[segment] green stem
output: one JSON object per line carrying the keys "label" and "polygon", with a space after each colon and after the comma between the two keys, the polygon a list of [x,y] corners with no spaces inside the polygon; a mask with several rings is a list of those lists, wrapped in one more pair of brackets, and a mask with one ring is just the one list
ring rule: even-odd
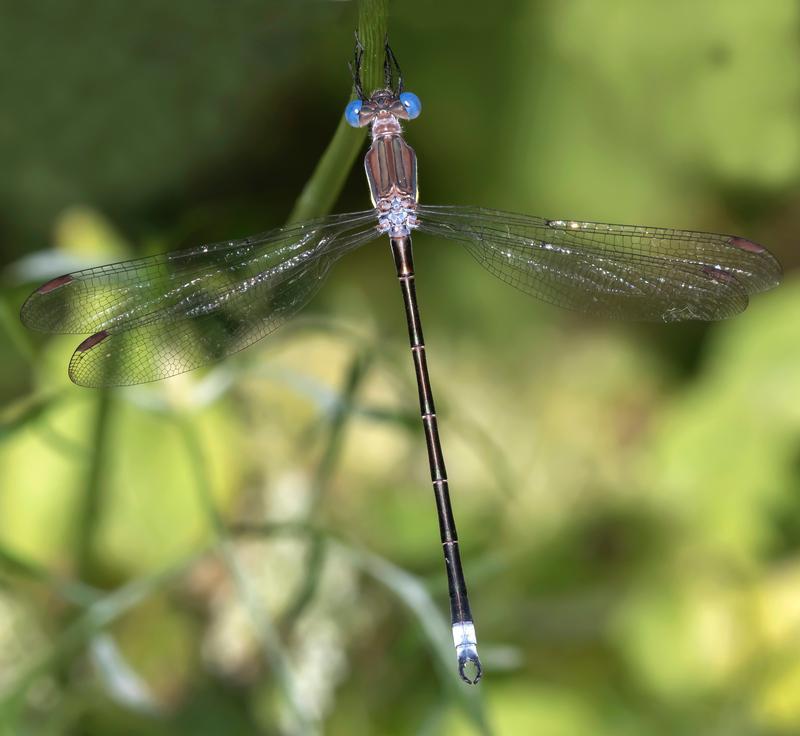
{"label": "green stem", "polygon": [[0,325],[5,331],[9,337],[11,342],[16,348],[19,353],[27,362],[31,366],[35,365],[35,353],[29,337],[25,331],[21,329],[21,324],[17,313],[13,314],[5,300],[0,299]]}
{"label": "green stem", "polygon": [[[330,212],[342,189],[351,168],[363,144],[366,129],[352,129],[342,118],[329,145],[321,157],[313,173],[300,194],[288,219],[289,224],[322,216]],[[388,0],[362,0],[359,6],[358,35],[365,50],[361,70],[364,89],[370,91],[381,86],[384,52],[384,43],[388,30]]]}
{"label": "green stem", "polygon": [[0,704],[0,733],[5,722],[15,722],[15,716],[24,704],[25,696],[31,686],[41,678],[53,672],[73,659],[93,635],[107,627],[124,614],[160,589],[167,583],[181,576],[208,551],[202,550],[165,570],[148,577],[135,580],[93,603],[59,635],[52,649],[37,659],[17,678],[5,688]]}
{"label": "green stem", "polygon": [[80,607],[86,607],[101,598],[101,592],[78,581],[72,581],[54,574],[45,567],[20,555],[15,551],[0,544],[0,579],[7,577],[20,577],[29,582],[39,583],[49,590],[54,591],[64,601]]}
{"label": "green stem", "polygon": [[355,356],[350,365],[340,399],[335,406],[330,421],[330,428],[328,442],[315,474],[313,485],[312,506],[316,506],[330,483],[337,462],[340,456],[345,433],[346,426],[356,407],[355,401],[357,393],[365,379],[374,357],[371,351]]}
{"label": "green stem", "polygon": [[313,721],[306,715],[296,682],[281,643],[279,635],[273,623],[266,614],[266,606],[236,557],[234,545],[229,536],[222,518],[215,504],[209,483],[204,454],[190,417],[180,414],[172,416],[181,434],[190,458],[199,502],[214,535],[223,560],[233,580],[239,596],[249,614],[254,631],[262,650],[265,659],[275,676],[278,685],[292,715],[297,734],[317,734],[317,729]]}
{"label": "green stem", "polygon": [[362,571],[383,585],[408,608],[418,621],[436,661],[449,697],[456,702],[471,722],[476,731],[484,736],[492,736],[492,731],[480,695],[462,685],[453,672],[453,653],[448,622],[441,614],[425,583],[417,577],[395,566],[384,558],[351,545],[327,530],[304,523],[289,522],[262,524],[238,524],[230,530],[236,538],[263,538],[275,536],[325,536],[327,544],[346,557],[354,567]]}
{"label": "green stem", "polygon": [[103,388],[99,393],[86,489],[79,512],[76,534],[76,559],[79,580],[85,580],[91,576],[96,532],[102,513],[102,488],[106,467],[109,419],[112,400],[111,390]]}
{"label": "green stem", "polygon": [[[336,465],[340,457],[347,425],[354,412],[356,395],[366,376],[373,358],[372,352],[355,356],[350,366],[342,393],[331,417],[327,444],[316,471],[312,485],[312,495],[307,524],[310,526],[320,501],[325,495],[335,471]],[[302,586],[282,617],[282,622],[287,629],[296,622],[308,604],[312,601],[318,585],[325,556],[325,535],[310,531],[308,538],[309,545],[307,570]]]}

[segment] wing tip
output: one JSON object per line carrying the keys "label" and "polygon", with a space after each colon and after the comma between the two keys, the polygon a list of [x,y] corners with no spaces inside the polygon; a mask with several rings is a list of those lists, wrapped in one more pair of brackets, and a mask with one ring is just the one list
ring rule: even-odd
{"label": "wing tip", "polygon": [[75,280],[69,273],[55,278],[41,285],[35,292],[37,294],[47,294]]}
{"label": "wing tip", "polygon": [[76,280],[66,272],[63,276],[59,276],[41,285],[34,293],[37,294],[48,294],[52,291],[54,291]]}
{"label": "wing tip", "polygon": [[783,268],[780,262],[769,249],[756,242],[737,236],[730,236],[727,241],[728,244],[739,249],[761,257],[762,280],[755,291],[765,291],[776,287],[781,283],[783,276]]}
{"label": "wing tip", "polygon": [[111,334],[106,330],[101,330],[87,338],[78,345],[75,352],[82,354],[87,352],[107,338]]}
{"label": "wing tip", "polygon": [[20,308],[19,315],[22,322],[27,328],[45,332],[59,332],[58,321],[51,319],[48,315],[48,306],[52,307],[51,301],[39,299],[74,281],[74,276],[66,274],[47,281],[36,289],[29,295]]}
{"label": "wing tip", "polygon": [[727,241],[729,245],[752,253],[759,254],[767,252],[767,249],[763,246],[753,241],[737,236],[731,236]]}
{"label": "wing tip", "polygon": [[91,370],[87,370],[87,364],[83,363],[84,358],[88,358],[88,354],[98,345],[107,339],[110,335],[109,330],[102,330],[89,336],[78,345],[73,354],[68,369],[68,374],[72,382],[77,385],[91,388],[106,385],[105,381],[94,380]]}

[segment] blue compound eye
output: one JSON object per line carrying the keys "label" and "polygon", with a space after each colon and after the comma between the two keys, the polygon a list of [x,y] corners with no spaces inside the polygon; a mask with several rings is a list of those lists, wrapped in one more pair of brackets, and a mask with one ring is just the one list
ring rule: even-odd
{"label": "blue compound eye", "polygon": [[409,119],[414,119],[420,115],[421,111],[421,102],[415,94],[410,92],[402,92],[399,98],[401,103],[404,107],[408,115]]}
{"label": "blue compound eye", "polygon": [[357,99],[350,102],[345,109],[345,118],[347,123],[351,126],[356,128],[360,127],[360,112],[363,104],[361,100]]}

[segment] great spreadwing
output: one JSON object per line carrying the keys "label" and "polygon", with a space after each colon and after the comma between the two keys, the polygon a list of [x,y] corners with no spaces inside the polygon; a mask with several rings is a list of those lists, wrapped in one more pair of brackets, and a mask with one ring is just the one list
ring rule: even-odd
{"label": "great spreadwing", "polygon": [[387,43],[385,50],[384,87],[368,95],[360,83],[363,50],[358,42],[351,70],[356,97],[346,106],[345,119],[352,127],[370,127],[372,141],[364,161],[373,207],[359,212],[327,216],[252,236],[78,271],[54,278],[37,289],[22,306],[21,319],[30,328],[57,333],[92,333],[76,349],[69,363],[69,378],[83,386],[120,386],[154,381],[195,369],[241,350],[276,330],[311,299],[336,260],[383,235],[388,237],[404,303],[448,581],[453,635],[460,677],[471,684],[480,680],[481,666],[460,555],[416,295],[411,235],[414,230],[460,242],[487,271],[520,290],[553,305],[614,318],[658,322],[724,319],[745,310],[750,295],[775,287],[781,279],[781,266],[765,248],[743,237],[672,229],[542,218],[475,207],[419,205],[416,154],[404,140],[401,122],[418,118],[422,107],[417,95],[405,90],[399,65]]}

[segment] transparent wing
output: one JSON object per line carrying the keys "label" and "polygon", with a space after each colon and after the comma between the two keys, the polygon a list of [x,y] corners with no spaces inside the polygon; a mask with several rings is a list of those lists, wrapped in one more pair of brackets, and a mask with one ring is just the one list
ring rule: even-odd
{"label": "transparent wing", "polygon": [[342,255],[377,236],[374,210],[346,215],[337,215],[275,230],[240,240],[213,244],[80,271],[53,279],[36,290],[23,305],[21,316],[26,326],[50,332],[94,332],[75,349],[68,372],[75,383],[88,386],[136,384],[160,379],[199,367],[245,348],[278,328],[312,298],[332,264]]}
{"label": "transparent wing", "polygon": [[480,208],[441,206],[419,206],[420,231],[462,242],[476,260],[496,276],[522,291],[554,305],[615,318],[642,321],[719,320],[736,314],[747,308],[749,295],[775,287],[783,274],[779,263],[763,246],[735,236],[659,228],[545,219]]}
{"label": "transparent wing", "polygon": [[30,328],[47,332],[66,333],[83,333],[128,326],[139,320],[170,320],[179,319],[204,302],[235,288],[248,279],[262,275],[269,281],[295,260],[304,260],[313,255],[347,249],[348,238],[354,233],[358,234],[376,219],[373,210],[365,212],[332,216],[270,231],[242,239],[217,243],[86,269],[56,278],[43,285],[30,296],[21,309],[21,320]]}

